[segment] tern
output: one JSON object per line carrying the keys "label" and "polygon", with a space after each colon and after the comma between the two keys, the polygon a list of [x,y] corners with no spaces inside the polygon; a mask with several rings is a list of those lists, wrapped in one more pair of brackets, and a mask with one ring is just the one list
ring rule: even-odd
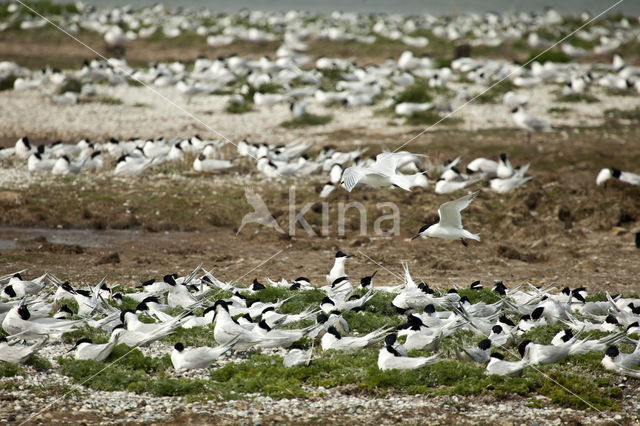
{"label": "tern", "polygon": [[380,153],[376,158],[375,163],[367,167],[352,166],[344,170],[342,178],[341,185],[350,193],[358,183],[368,185],[375,188],[385,187],[395,185],[409,192],[412,186],[413,188],[416,176],[422,173],[407,175],[399,174],[397,169],[407,161],[407,155],[404,153]]}
{"label": "tern", "polygon": [[522,371],[527,365],[526,361],[522,360],[518,361],[505,361],[503,355],[499,353],[492,353],[490,357],[489,363],[487,365],[486,370],[487,374],[491,375],[512,376],[517,376],[521,375]]}
{"label": "tern", "polygon": [[391,329],[387,327],[380,328],[363,336],[357,337],[350,336],[342,337],[335,327],[331,326],[323,336],[321,339],[321,345],[323,351],[331,349],[340,350],[345,350],[362,349],[378,342],[383,339],[383,335]]}
{"label": "tern", "polygon": [[338,279],[347,276],[345,269],[345,265],[346,259],[356,256],[351,254],[346,254],[339,250],[336,254],[335,257],[334,265],[330,271],[326,278],[327,285],[332,285]]}
{"label": "tern", "polygon": [[602,185],[605,181],[609,179],[614,178],[632,185],[640,185],[640,175],[628,172],[623,172],[618,169],[614,168],[603,168],[599,173],[596,180],[596,185]]}
{"label": "tern", "polygon": [[70,351],[75,349],[74,358],[78,360],[93,360],[101,362],[105,361],[119,342],[118,341],[119,336],[124,333],[124,329],[119,329],[112,333],[108,342],[103,344],[94,344],[90,338],[83,338],[77,341],[74,347]]}
{"label": "tern", "polygon": [[293,349],[288,352],[285,356],[283,362],[284,367],[289,368],[297,366],[307,366],[311,363],[313,356],[314,345],[315,341],[312,341],[312,345],[310,349],[306,350],[298,349]]}
{"label": "tern", "polygon": [[31,345],[16,344],[12,345],[8,344],[6,337],[0,335],[0,361],[18,364],[25,363],[37,350],[43,346],[47,339],[43,339],[40,341]]}
{"label": "tern", "polygon": [[451,240],[460,240],[464,246],[468,246],[465,238],[481,241],[479,235],[470,233],[462,227],[461,210],[465,209],[478,194],[479,190],[458,199],[442,204],[438,210],[440,219],[439,223],[432,225],[424,225],[412,239],[420,237],[425,238],[427,237],[440,238]]}
{"label": "tern", "polygon": [[174,348],[171,354],[171,359],[173,366],[176,371],[186,370],[207,368],[216,360],[234,346],[238,338],[216,347],[199,347],[191,349],[186,349],[183,344],[179,342],[174,345]]}
{"label": "tern", "polygon": [[380,370],[390,370],[394,369],[403,370],[411,370],[421,368],[435,363],[440,360],[438,355],[433,355],[429,357],[410,357],[401,355],[398,351],[391,346],[384,346],[379,352],[377,364]]}

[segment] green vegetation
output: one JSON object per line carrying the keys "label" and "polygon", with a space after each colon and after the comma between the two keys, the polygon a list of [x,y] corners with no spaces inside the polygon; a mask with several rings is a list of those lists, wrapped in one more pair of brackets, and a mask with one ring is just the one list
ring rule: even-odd
{"label": "green vegetation", "polygon": [[552,107],[547,110],[547,112],[551,114],[555,114],[562,115],[571,112],[571,109],[564,107]]}
{"label": "green vegetation", "polygon": [[0,91],[11,90],[13,89],[15,80],[16,80],[16,76],[12,75],[10,75],[1,79],[0,80]]}
{"label": "green vegetation", "polygon": [[448,117],[443,119],[443,117],[435,111],[427,110],[428,111],[416,112],[412,114],[406,118],[406,123],[413,125],[432,125],[437,123],[445,125],[449,125],[456,124],[462,122],[462,119],[458,117]]}
{"label": "green vegetation", "polygon": [[103,96],[98,99],[99,102],[103,104],[110,105],[122,105],[123,103],[122,99],[107,96]]}
{"label": "green vegetation", "polygon": [[[246,361],[230,363],[211,370],[209,379],[172,378],[167,371],[171,364],[168,354],[159,358],[145,357],[140,350],[119,344],[105,363],[59,358],[60,372],[93,389],[110,391],[123,390],[160,396],[188,395],[193,398],[240,399],[256,393],[277,399],[310,397],[310,390],[318,387],[331,388],[348,385],[357,387],[359,392],[378,397],[389,392],[408,394],[441,395],[492,395],[498,398],[508,398],[514,395],[525,397],[543,395],[559,406],[581,409],[619,410],[622,392],[615,384],[615,376],[603,372],[600,364],[601,352],[571,357],[555,365],[528,367],[520,377],[487,376],[483,365],[455,361],[455,353],[462,345],[472,345],[484,338],[469,331],[459,331],[442,341],[439,352],[443,360],[431,366],[411,371],[381,371],[377,367],[378,346],[358,351],[322,351],[316,346],[314,358],[309,366],[284,368],[281,357],[250,352]],[[393,295],[378,291],[361,312],[342,312],[354,333],[363,334],[383,326],[395,327],[405,322],[392,305]],[[279,312],[297,313],[309,307],[317,308],[325,294],[321,290],[294,291],[276,286],[254,293],[242,292],[250,301],[273,302],[284,301]],[[206,326],[176,332],[161,341],[171,345],[180,341],[187,346],[215,346],[212,327]],[[553,337],[564,325],[537,327],[524,334],[519,340],[530,339],[536,343],[549,344]],[[457,292],[474,303],[483,302],[489,304],[500,301],[497,294],[487,289],[478,290],[462,289]],[[90,335],[95,339],[106,339],[106,334],[88,329],[66,334],[63,340]],[[23,368],[1,363],[0,375],[11,377],[23,373]],[[35,358],[30,365],[46,370],[51,366]],[[293,347],[310,348],[310,339],[301,339]],[[508,359],[518,359],[515,348],[503,351]],[[582,336],[595,339],[606,333],[589,331]],[[229,291],[209,296],[213,299],[230,296]],[[431,355],[424,351],[412,351],[411,356]],[[631,351],[631,345],[623,344],[622,351]],[[302,327],[312,322],[308,321],[292,325]],[[604,295],[596,294],[591,299],[601,300]],[[366,290],[357,290],[360,296]]]}
{"label": "green vegetation", "polygon": [[67,78],[60,88],[58,89],[58,93],[61,94],[68,92],[80,93],[82,88],[82,83],[78,80],[74,78]]}
{"label": "green vegetation", "polygon": [[556,94],[556,102],[578,103],[579,102],[590,103],[594,103],[599,102],[599,99],[596,97],[587,93],[578,94],[578,93],[573,94],[565,95],[560,92]]}
{"label": "green vegetation", "polygon": [[25,365],[32,367],[38,372],[50,370],[52,369],[52,365],[49,360],[37,354],[33,354],[25,363]]}
{"label": "green vegetation", "polygon": [[56,3],[45,0],[39,0],[37,1],[24,1],[23,3],[35,11],[33,11],[25,7],[20,6],[18,12],[37,17],[36,12],[42,15],[47,16],[69,14],[79,12],[74,3]]}
{"label": "green vegetation", "polygon": [[640,108],[636,108],[631,110],[622,110],[615,108],[611,109],[604,110],[604,115],[605,119],[608,124],[617,124],[621,121],[628,121],[635,122],[640,121]]}
{"label": "green vegetation", "polygon": [[518,89],[512,81],[508,79],[504,79],[492,87],[489,84],[490,89],[475,98],[474,102],[477,102],[481,104],[494,103],[501,103],[504,94],[510,91]]}
{"label": "green vegetation", "polygon": [[552,49],[541,54],[536,52],[532,53],[529,57],[524,63],[528,64],[531,62],[536,61],[542,64],[547,62],[560,63],[566,63],[571,62],[571,57],[565,53],[559,50]]}
{"label": "green vegetation", "polygon": [[608,88],[607,87],[606,92],[609,96],[625,96],[630,97],[637,96],[637,92],[631,88],[622,89],[618,88]]}
{"label": "green vegetation", "polygon": [[26,374],[23,368],[16,364],[11,363],[2,361],[0,361],[0,377],[14,377],[18,375],[24,375]]}
{"label": "green vegetation", "polygon": [[323,115],[305,114],[305,115],[291,119],[282,123],[281,126],[287,128],[294,128],[311,126],[322,125],[329,123],[332,119],[332,115]]}
{"label": "green vegetation", "polygon": [[234,114],[239,114],[248,112],[252,110],[252,102],[246,101],[245,102],[239,103],[229,103],[225,109],[226,112]]}
{"label": "green vegetation", "polygon": [[434,99],[431,93],[433,90],[428,86],[428,82],[425,80],[416,80],[412,85],[408,86],[404,89],[396,96],[395,100],[395,104],[406,103],[423,103],[430,102]]}

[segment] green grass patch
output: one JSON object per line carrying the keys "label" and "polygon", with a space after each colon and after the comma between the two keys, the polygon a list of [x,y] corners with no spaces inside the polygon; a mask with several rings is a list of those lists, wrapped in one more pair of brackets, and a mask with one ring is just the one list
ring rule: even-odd
{"label": "green grass patch", "polygon": [[496,103],[501,103],[504,95],[506,93],[513,90],[517,90],[517,86],[509,79],[504,79],[492,87],[488,90],[475,98],[474,102],[477,102],[481,104]]}
{"label": "green grass patch", "polygon": [[428,87],[428,82],[425,80],[416,80],[413,84],[405,88],[396,96],[395,100],[395,104],[406,103],[423,103],[430,102],[434,99],[431,93],[432,89]]}
{"label": "green grass patch", "polygon": [[62,94],[67,92],[80,93],[82,89],[82,81],[81,83],[78,79],[72,78],[67,78],[65,81],[58,90],[58,94]]}
{"label": "green grass patch", "polygon": [[281,126],[287,128],[294,128],[312,126],[323,125],[329,123],[332,119],[332,115],[323,115],[305,114],[305,115],[291,119],[282,123]]}
{"label": "green grass patch", "polygon": [[252,102],[246,101],[245,102],[239,103],[230,103],[226,106],[225,111],[229,113],[236,114],[240,114],[244,113],[249,112],[252,110]]}
{"label": "green grass patch", "polygon": [[99,102],[103,104],[110,105],[122,105],[123,103],[122,99],[107,96],[103,96],[98,99]]}
{"label": "green grass patch", "polygon": [[14,377],[20,375],[24,375],[26,374],[24,370],[20,365],[8,362],[0,361],[0,377]]}
{"label": "green grass patch", "polygon": [[571,62],[571,57],[565,53],[560,50],[553,49],[540,54],[537,52],[532,53],[527,59],[524,63],[536,61],[542,64],[547,62],[560,63],[566,63]]}
{"label": "green grass patch", "polygon": [[428,110],[426,111],[416,112],[407,117],[406,118],[406,123],[412,125],[432,125],[437,123],[444,125],[452,125],[461,123],[463,120],[458,117],[450,117],[444,118],[438,113],[434,111]]}
{"label": "green grass patch", "polygon": [[14,87],[14,83],[17,77],[12,75],[0,79],[0,91],[12,90]]}
{"label": "green grass patch", "polygon": [[571,109],[564,107],[553,107],[551,108],[550,108],[546,111],[550,114],[554,114],[563,115],[571,112]]}
{"label": "green grass patch", "polygon": [[564,95],[562,93],[558,93],[555,100],[556,102],[577,103],[596,103],[601,101],[596,97],[587,93],[577,94],[579,93]]}

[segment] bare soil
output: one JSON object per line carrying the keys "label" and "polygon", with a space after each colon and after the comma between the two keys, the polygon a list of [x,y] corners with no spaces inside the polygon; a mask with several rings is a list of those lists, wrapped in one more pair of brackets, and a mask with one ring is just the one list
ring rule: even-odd
{"label": "bare soil", "polygon": [[[476,132],[447,131],[424,135],[407,147],[413,152],[428,153],[435,162],[462,154],[467,161],[478,156],[495,157],[500,152],[507,152],[515,164],[532,163],[530,171],[536,178],[511,194],[499,195],[485,189],[463,215],[464,227],[480,234],[483,241],[464,247],[458,242],[429,239],[409,241],[421,225],[437,218],[437,207],[454,196],[438,196],[430,188],[409,193],[398,190],[373,191],[360,188],[350,194],[339,190],[328,199],[329,235],[321,236],[322,206],[316,194],[323,181],[296,181],[296,214],[307,202],[314,203],[304,217],[318,235],[310,237],[298,223],[292,237],[251,223],[235,235],[244,214],[253,211],[244,199],[244,185],[249,184],[261,195],[283,229],[288,230],[289,183],[266,183],[256,180],[242,181],[251,164],[242,165],[230,176],[202,176],[179,170],[148,177],[124,181],[106,176],[45,180],[22,190],[6,189],[0,192],[0,240],[6,243],[0,252],[4,273],[29,267],[29,275],[48,271],[71,281],[94,282],[107,275],[109,281],[130,285],[171,272],[186,273],[201,262],[224,280],[248,282],[268,276],[273,279],[307,276],[315,283],[323,284],[336,249],[358,254],[348,265],[348,274],[357,279],[378,270],[377,284],[399,283],[402,272],[401,262],[407,261],[414,276],[439,286],[464,285],[479,279],[488,286],[495,280],[503,280],[508,284],[523,283],[586,286],[590,291],[639,292],[640,250],[634,246],[635,233],[640,231],[640,188],[611,180],[601,187],[595,186],[595,177],[600,167],[612,165],[631,171],[640,161],[637,129],[630,127],[564,130],[526,142],[522,132],[503,130]],[[372,224],[383,213],[376,204],[389,201],[396,203],[400,210],[400,234],[396,236],[376,236]],[[366,235],[360,235],[360,220],[355,209],[346,214],[344,235],[338,234],[337,205],[360,201],[367,209]],[[340,146],[351,146],[349,137],[363,137],[346,132],[342,134]],[[390,229],[391,221],[383,222],[382,229]],[[371,146],[372,155],[379,148]]]}

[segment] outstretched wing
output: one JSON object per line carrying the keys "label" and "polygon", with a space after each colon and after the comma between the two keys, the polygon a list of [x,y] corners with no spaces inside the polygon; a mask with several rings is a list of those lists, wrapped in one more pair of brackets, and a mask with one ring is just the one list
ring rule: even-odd
{"label": "outstretched wing", "polygon": [[405,154],[388,152],[380,154],[376,156],[376,161],[373,167],[376,170],[387,175],[394,175],[402,162],[407,158]]}
{"label": "outstretched wing", "polygon": [[260,196],[259,196],[249,187],[245,187],[245,194],[247,202],[253,207],[255,211],[261,213],[263,212],[268,213],[269,211],[266,205]]}
{"label": "outstretched wing", "polygon": [[370,174],[375,174],[379,175],[384,176],[384,174],[374,169],[355,166],[353,166],[344,170],[342,178],[342,184],[347,191],[351,192],[352,190],[363,177]]}
{"label": "outstretched wing", "polygon": [[454,227],[462,230],[461,216],[460,211],[466,208],[477,195],[480,191],[476,191],[458,199],[442,204],[438,210],[440,218],[440,225],[448,227]]}

